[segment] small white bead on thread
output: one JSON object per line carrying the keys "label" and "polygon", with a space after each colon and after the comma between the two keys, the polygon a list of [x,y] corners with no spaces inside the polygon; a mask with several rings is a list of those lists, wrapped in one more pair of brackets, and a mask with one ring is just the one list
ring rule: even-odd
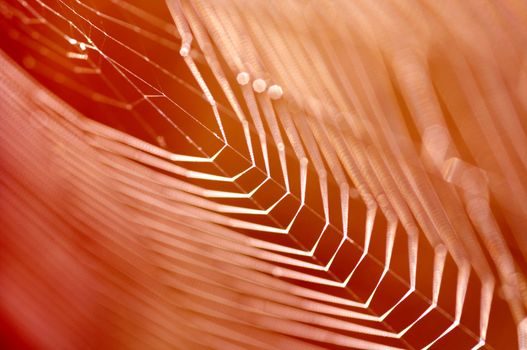
{"label": "small white bead on thread", "polygon": [[259,78],[254,81],[252,85],[254,91],[258,93],[260,93],[264,92],[267,86],[267,84],[264,80]]}
{"label": "small white bead on thread", "polygon": [[271,99],[274,100],[280,99],[283,95],[283,91],[282,88],[278,85],[273,85],[268,88],[268,94]]}
{"label": "small white bead on thread", "polygon": [[190,51],[190,45],[183,44],[183,45],[180,50],[179,53],[182,57],[187,57]]}
{"label": "small white bead on thread", "polygon": [[246,72],[241,72],[237,75],[236,79],[238,83],[239,84],[243,86],[249,83],[250,79],[250,75]]}

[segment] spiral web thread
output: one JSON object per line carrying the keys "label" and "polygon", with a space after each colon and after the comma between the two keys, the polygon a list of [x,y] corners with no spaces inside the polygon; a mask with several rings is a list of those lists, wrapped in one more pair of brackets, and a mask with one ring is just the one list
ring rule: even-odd
{"label": "spiral web thread", "polygon": [[[25,75],[3,54],[2,114],[5,179],[5,224],[20,223],[21,208],[29,207],[34,196],[42,201],[30,211],[35,221],[49,222],[55,232],[80,223],[97,234],[92,241],[113,241],[107,249],[122,253],[118,267],[134,271],[136,282],[110,277],[133,289],[110,323],[124,322],[146,334],[134,340],[114,340],[159,347],[177,343],[183,347],[241,348],[344,347],[361,349],[432,348],[493,348],[487,336],[493,321],[516,325],[519,347],[524,346],[525,290],[521,264],[527,248],[520,228],[526,217],[525,100],[525,53],[518,48],[525,42],[526,7],[515,1],[477,6],[471,2],[413,2],[382,4],[374,2],[319,2],[166,1],[170,17],[164,18],[125,1],[114,0],[100,7],[79,1],[1,1],[2,26],[8,37],[26,50],[19,62],[39,78],[57,83],[110,112],[136,120],[143,130],[142,137],[133,136],[117,123],[109,126],[85,117]],[[46,180],[56,186],[78,191],[68,218],[48,197]],[[177,85],[207,106],[196,113],[187,111],[171,87]],[[52,171],[37,182],[30,174],[37,164],[50,164]],[[119,292],[112,284],[101,295],[108,309]],[[170,63],[156,61],[166,51],[177,58],[178,75]],[[110,258],[88,255],[89,248],[76,248],[105,266],[115,264]],[[53,160],[37,158],[39,148],[50,149]],[[77,83],[78,76],[98,81],[92,85]],[[510,311],[495,297],[497,286]],[[65,250],[58,235],[52,247]],[[30,221],[28,231],[37,232],[38,223]],[[30,254],[31,247],[20,248],[20,254]],[[131,311],[136,303],[149,306]],[[5,240],[17,247],[15,236]],[[27,194],[22,188],[42,189]],[[124,32],[138,35],[130,41]]]}

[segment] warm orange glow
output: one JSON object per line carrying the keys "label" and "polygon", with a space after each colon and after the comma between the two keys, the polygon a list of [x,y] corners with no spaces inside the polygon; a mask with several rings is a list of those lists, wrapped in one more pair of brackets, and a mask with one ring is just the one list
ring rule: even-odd
{"label": "warm orange glow", "polygon": [[120,0],[0,0],[0,318],[5,348],[58,349],[208,349],[527,349],[527,287],[525,276],[527,205],[527,4],[519,0],[296,1],[190,0],[142,1]]}

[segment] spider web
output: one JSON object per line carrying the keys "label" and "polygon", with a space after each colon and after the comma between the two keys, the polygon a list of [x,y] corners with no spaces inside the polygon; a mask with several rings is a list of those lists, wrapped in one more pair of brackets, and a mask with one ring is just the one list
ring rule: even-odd
{"label": "spider web", "polygon": [[[514,330],[513,321],[501,300],[493,300],[495,278],[479,270],[486,260],[465,260],[457,248],[463,244],[448,236],[434,236],[442,214],[427,212],[426,203],[435,199],[419,197],[418,180],[400,183],[413,171],[402,168],[401,178],[390,178],[394,160],[387,155],[325,120],[324,113],[335,113],[308,98],[314,87],[304,89],[294,83],[306,75],[285,71],[302,58],[284,53],[290,33],[298,34],[298,27],[283,32],[281,17],[267,17],[265,6],[255,4],[250,11],[237,4],[181,6],[178,2],[168,2],[177,27],[164,3],[139,5],[117,0],[105,2],[58,1],[1,2],[4,50],[50,90],[82,114],[62,108],[44,97],[38,101],[80,130],[90,148],[96,150],[108,174],[119,183],[129,206],[148,215],[125,219],[145,228],[164,285],[186,296],[183,314],[197,313],[196,330],[212,335],[197,345],[209,347],[289,347],[298,339],[320,346],[350,347],[363,349],[452,347],[461,348],[492,347],[493,341],[500,345],[504,330]],[[456,158],[451,163],[450,179],[454,182],[459,171],[466,169],[477,177],[480,170]],[[394,192],[402,186],[412,187],[424,209],[412,207],[412,203]],[[335,73],[321,76],[348,76],[347,68],[334,64]],[[235,34],[246,26],[251,30],[238,40]],[[282,85],[273,84],[272,75],[281,77]],[[258,40],[250,44],[245,41],[251,35]],[[392,147],[395,141],[388,135],[386,143]],[[360,100],[361,92],[348,93]],[[269,61],[268,72],[259,71]],[[185,321],[176,318],[171,320],[179,325]],[[243,10],[252,15],[237,17]]]}

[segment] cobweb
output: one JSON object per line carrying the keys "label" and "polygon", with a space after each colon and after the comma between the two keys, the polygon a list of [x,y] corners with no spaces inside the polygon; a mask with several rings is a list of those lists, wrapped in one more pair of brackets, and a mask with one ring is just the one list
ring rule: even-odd
{"label": "cobweb", "polygon": [[[34,1],[0,1],[2,36],[2,110],[5,201],[4,215],[6,248],[33,262],[41,240],[53,251],[78,254],[66,278],[54,264],[42,265],[52,283],[69,285],[62,291],[43,288],[57,305],[47,328],[29,319],[34,328],[57,332],[45,341],[33,333],[37,348],[78,345],[115,347],[265,349],[273,348],[442,349],[510,348],[522,346],[525,305],[524,257],[527,247],[522,229],[526,216],[525,100],[525,52],[519,49],[525,41],[525,8],[515,2],[478,7],[473,4],[418,2],[393,4],[326,2],[163,1]],[[4,307],[10,316],[21,304],[6,288]],[[21,224],[36,242],[15,249],[24,239],[13,234]],[[89,311],[60,312],[77,304],[85,292]],[[38,227],[54,237],[47,244]],[[88,246],[69,241],[78,234]],[[52,201],[60,192],[68,199]]]}

